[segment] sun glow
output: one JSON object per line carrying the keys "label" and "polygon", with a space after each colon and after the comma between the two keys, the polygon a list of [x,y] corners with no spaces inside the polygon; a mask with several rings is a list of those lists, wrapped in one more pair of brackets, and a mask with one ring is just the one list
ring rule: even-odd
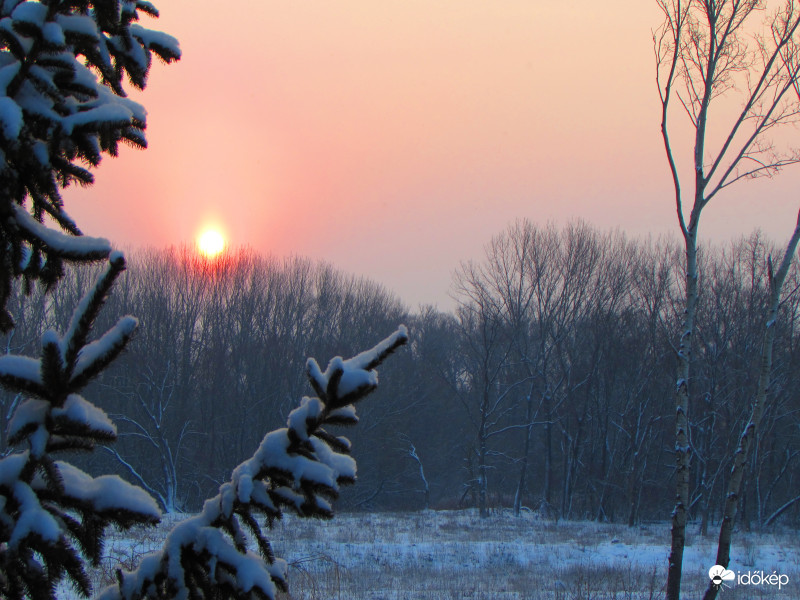
{"label": "sun glow", "polygon": [[200,253],[209,258],[213,258],[222,252],[225,246],[225,239],[221,233],[215,229],[207,229],[200,234],[197,239],[197,245]]}

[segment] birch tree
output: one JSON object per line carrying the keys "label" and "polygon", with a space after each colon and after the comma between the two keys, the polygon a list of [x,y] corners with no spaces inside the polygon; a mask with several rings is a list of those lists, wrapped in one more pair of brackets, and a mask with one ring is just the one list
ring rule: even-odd
{"label": "birch tree", "polygon": [[[698,292],[697,246],[700,220],[703,209],[722,191],[740,180],[773,176],[785,167],[800,161],[797,150],[780,148],[771,137],[779,127],[798,122],[800,103],[796,94],[800,64],[797,43],[800,9],[793,0],[782,1],[770,16],[765,31],[758,27],[763,12],[772,9],[764,0],[656,0],[664,15],[663,23],[653,34],[657,71],[656,77],[661,106],[661,133],[673,184],[676,213],[685,248],[685,292],[683,317],[676,349],[677,367],[675,390],[675,444],[676,496],[672,519],[672,539],[667,582],[667,599],[679,599],[689,496],[689,472],[692,453],[689,431],[690,389],[690,365]],[[681,156],[673,142],[674,127],[671,119],[674,109],[684,114],[691,124],[691,174],[679,164]],[[723,109],[736,100],[740,103],[728,123]],[[725,132],[721,137],[711,134],[720,130]]]}
{"label": "birch tree", "polygon": [[[726,568],[730,560],[730,549],[733,526],[738,507],[739,494],[746,464],[748,460],[751,448],[754,444],[767,401],[771,380],[773,349],[782,289],[800,238],[800,212],[797,224],[785,251],[777,272],[773,272],[772,264],[770,258],[768,271],[769,301],[767,309],[767,317],[764,327],[757,392],[751,411],[750,418],[740,436],[728,485],[719,537],[716,563]],[[718,595],[719,587],[709,583],[703,600],[714,600]]]}

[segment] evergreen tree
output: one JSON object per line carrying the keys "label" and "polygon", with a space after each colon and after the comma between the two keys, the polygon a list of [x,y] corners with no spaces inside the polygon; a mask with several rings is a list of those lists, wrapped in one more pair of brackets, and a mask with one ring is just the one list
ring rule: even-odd
{"label": "evergreen tree", "polygon": [[[79,392],[123,351],[137,327],[137,319],[126,315],[103,335],[90,341],[92,327],[119,274],[126,268],[124,258],[103,239],[85,237],[64,210],[60,189],[74,183],[88,185],[94,180],[87,167],[96,167],[104,153],[116,155],[120,141],[144,148],[145,108],[125,98],[123,79],[143,89],[153,53],[168,63],[181,57],[177,41],[170,36],[138,25],[139,12],[158,16],[155,6],[144,0],[0,0],[0,331],[9,331],[14,325],[6,306],[14,278],[24,277],[27,291],[36,279],[50,289],[63,274],[63,261],[94,261],[108,258],[108,266],[75,310],[65,333],[44,332],[39,359],[8,354],[0,358],[0,385],[25,396],[9,421],[8,440],[20,449],[0,459],[0,597],[11,599],[54,599],[58,585],[65,579],[84,597],[91,593],[85,561],[100,562],[106,526],[125,528],[138,523],[156,523],[161,516],[157,503],[145,491],[114,476],[94,477],[53,455],[69,451],[92,451],[96,445],[113,442],[118,431],[105,412],[82,397]],[[252,458],[235,468],[231,479],[198,515],[174,527],[161,552],[146,557],[135,572],[118,575],[118,584],[102,591],[102,598],[274,598],[277,589],[286,589],[286,563],[275,557],[255,515],[264,514],[269,525],[288,507],[299,515],[329,518],[340,486],[355,481],[356,468],[347,439],[329,434],[322,426],[357,423],[354,404],[377,387],[376,365],[408,339],[404,327],[373,349],[346,361],[336,357],[323,373],[313,358],[307,362],[308,377],[318,397],[305,399],[289,416],[288,427],[268,434]],[[248,548],[251,541],[258,547],[258,555]],[[48,218],[58,229],[45,225]]]}
{"label": "evergreen tree", "polygon": [[[264,515],[268,526],[281,517],[284,507],[303,517],[332,518],[332,502],[338,495],[340,485],[354,483],[357,463],[349,456],[351,445],[347,438],[332,435],[322,427],[330,425],[354,425],[358,422],[354,404],[376,389],[378,382],[375,367],[409,338],[403,326],[373,348],[348,360],[333,358],[323,373],[314,358],[307,361],[307,376],[317,396],[303,398],[299,406],[289,414],[287,426],[267,434],[252,457],[235,468],[230,481],[220,486],[218,495],[206,501],[200,514],[179,523],[169,534],[161,551],[147,555],[132,573],[118,572],[118,584],[107,588],[99,596],[100,600],[212,598],[228,600],[274,598],[277,590],[287,591],[287,562],[275,556],[256,515]],[[248,548],[249,538],[257,544],[258,554]]]}
{"label": "evergreen tree", "polygon": [[[108,258],[111,250],[108,240],[84,237],[64,209],[60,189],[74,183],[89,185],[94,179],[88,168],[98,165],[104,153],[116,155],[120,141],[144,148],[145,109],[124,96],[123,81],[144,88],[153,52],[167,63],[179,58],[181,52],[174,37],[138,25],[139,12],[159,16],[150,2],[125,0],[3,0],[0,4],[0,332],[14,328],[6,306],[14,278],[24,277],[28,292],[32,281],[40,280],[49,290],[64,273],[63,261],[94,261]],[[124,317],[101,338],[89,343],[90,329],[115,280],[126,264],[120,253],[112,255],[107,269],[76,309],[71,324],[62,337],[49,330],[43,337],[40,359],[8,355],[0,358],[0,384],[27,397],[17,408],[8,426],[9,443],[28,447],[0,460],[0,595],[9,598],[53,598],[56,585],[65,575],[84,596],[90,592],[83,558],[99,561],[104,529],[110,522],[124,528],[138,522],[156,522],[160,516],[156,504],[146,493],[114,476],[94,478],[51,455],[59,451],[91,450],[95,444],[113,441],[117,430],[105,414],[77,393],[122,351],[136,326],[135,318]]]}
{"label": "evergreen tree", "polygon": [[93,477],[66,462],[55,460],[52,453],[68,451],[91,451],[97,443],[107,443],[116,439],[116,428],[103,411],[80,396],[79,392],[123,350],[137,325],[136,319],[126,316],[100,338],[89,343],[90,330],[115,280],[126,266],[120,253],[113,253],[107,268],[77,308],[64,336],[48,330],[42,337],[42,349],[40,359],[11,355],[0,356],[0,382],[8,389],[25,394],[28,398],[18,406],[9,425],[9,443],[28,446],[25,450],[0,459],[0,593],[4,598],[55,598],[55,587],[65,575],[79,592],[88,596],[90,589],[82,555],[97,564],[101,556],[104,530],[110,523],[125,528],[137,523],[156,523],[161,518],[157,504],[147,493],[115,476]]}
{"label": "evergreen tree", "polygon": [[[145,87],[153,53],[168,63],[181,57],[177,39],[137,24],[140,12],[158,17],[156,8],[145,0],[1,0],[0,7],[0,252],[0,330],[8,331],[14,324],[5,307],[14,277],[24,276],[26,281],[39,280],[50,287],[63,275],[63,261],[87,261],[105,259],[111,250],[107,240],[84,237],[64,209],[59,189],[73,183],[86,185],[94,181],[88,168],[98,165],[104,153],[116,155],[120,142],[144,148],[145,108],[125,97],[124,79],[139,89]],[[44,225],[46,216],[59,227],[58,231]]]}

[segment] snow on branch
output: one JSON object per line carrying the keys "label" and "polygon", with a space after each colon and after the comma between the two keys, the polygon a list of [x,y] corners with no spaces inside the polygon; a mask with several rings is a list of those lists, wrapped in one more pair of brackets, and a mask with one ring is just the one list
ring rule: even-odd
{"label": "snow on branch", "polygon": [[[92,261],[104,259],[111,252],[108,240],[85,237],[64,210],[61,189],[71,184],[86,185],[93,183],[91,168],[98,166],[104,154],[117,156],[120,143],[146,148],[146,111],[142,105],[127,98],[123,86],[125,81],[140,89],[145,87],[153,54],[166,63],[180,59],[180,46],[173,36],[138,25],[139,12],[155,17],[159,13],[151,3],[138,0],[90,0],[66,3],[59,0],[7,0],[0,3],[0,197],[0,233],[7,258],[0,283],[0,330],[8,331],[14,323],[5,307],[11,278],[24,275],[28,280],[38,280],[50,287],[63,276],[63,261]],[[56,225],[51,228],[43,220],[48,214]]]}
{"label": "snow on branch", "polygon": [[59,580],[67,577],[75,588],[85,596],[90,594],[90,586],[84,565],[84,557],[96,563],[101,555],[104,530],[110,523],[124,528],[139,523],[155,523],[161,518],[157,504],[145,491],[114,476],[94,477],[67,463],[53,459],[52,454],[59,451],[87,451],[116,439],[116,428],[104,411],[77,393],[125,347],[136,325],[136,319],[126,317],[98,340],[89,342],[91,330],[114,282],[126,266],[122,254],[115,253],[107,267],[76,309],[67,332],[62,338],[52,330],[43,334],[41,356],[37,359],[9,355],[0,357],[0,385],[28,396],[16,408],[8,426],[9,443],[24,448],[0,460],[0,597],[16,600],[28,597],[52,599]]}
{"label": "snow on branch", "polygon": [[[218,495],[206,501],[199,514],[176,525],[166,539],[161,551],[146,556],[134,572],[118,572],[118,585],[106,588],[99,596],[100,600],[131,600],[145,597],[154,599],[193,598],[198,588],[204,590],[203,597],[228,598],[275,598],[277,590],[287,590],[287,563],[275,555],[256,518],[258,514],[265,516],[269,526],[287,508],[302,517],[332,518],[332,502],[338,496],[340,485],[355,482],[357,463],[349,456],[350,444],[345,438],[335,437],[324,430],[323,425],[357,422],[353,405],[376,388],[378,379],[374,368],[409,339],[406,328],[401,325],[396,332],[372,349],[348,360],[333,358],[323,373],[314,359],[307,361],[307,376],[320,397],[305,397],[289,415],[286,427],[267,434],[252,457],[234,468],[230,481],[220,486]],[[258,548],[258,555],[247,547],[251,539]]]}
{"label": "snow on branch", "polygon": [[107,257],[111,251],[111,247],[109,241],[103,238],[95,238],[83,236],[70,236],[49,228],[36,220],[22,207],[16,204],[12,204],[13,213],[16,224],[24,233],[28,239],[37,242],[46,250],[58,253],[61,257],[72,260],[99,260]]}

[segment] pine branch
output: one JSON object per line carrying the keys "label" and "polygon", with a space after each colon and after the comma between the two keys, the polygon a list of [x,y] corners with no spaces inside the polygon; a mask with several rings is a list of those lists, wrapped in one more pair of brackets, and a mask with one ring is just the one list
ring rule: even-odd
{"label": "pine branch", "polygon": [[[63,261],[97,261],[108,257],[111,248],[106,240],[85,237],[64,210],[60,189],[72,183],[89,186],[94,178],[87,166],[98,166],[104,153],[116,155],[119,142],[145,148],[146,112],[141,105],[126,98],[122,83],[126,77],[136,87],[145,88],[152,54],[167,63],[180,59],[179,43],[172,36],[138,25],[139,11],[152,16],[159,13],[151,3],[128,0],[88,0],[76,3],[57,0],[22,1],[12,0],[0,3],[0,127],[0,246],[13,263],[4,265],[4,272],[40,281],[50,288],[63,276]],[[9,283],[7,279],[0,284],[0,330],[7,331],[14,325],[5,309]],[[44,223],[45,214],[54,221],[56,229]],[[36,259],[23,261],[24,256]]]}
{"label": "pine branch", "polygon": [[[350,445],[345,438],[334,438],[321,427],[345,420],[355,422],[355,408],[350,404],[360,401],[377,387],[377,374],[373,369],[409,339],[406,329],[402,325],[395,333],[372,349],[348,360],[333,358],[324,373],[312,358],[307,363],[307,374],[313,388],[321,397],[305,397],[289,415],[286,427],[267,434],[252,457],[235,468],[230,481],[220,486],[218,494],[205,502],[202,512],[178,524],[168,536],[161,551],[147,556],[134,572],[118,574],[118,584],[107,588],[98,596],[99,600],[150,598],[199,597],[199,590],[203,590],[203,596],[226,599],[253,598],[274,599],[278,590],[287,591],[287,563],[275,555],[255,516],[262,515],[269,526],[288,509],[303,517],[331,518],[333,514],[331,503],[338,495],[340,486],[355,481],[356,463],[349,455]],[[258,546],[258,554],[248,550],[246,531]]]}
{"label": "pine branch", "polygon": [[90,592],[83,556],[96,563],[101,555],[105,528],[110,524],[125,528],[138,523],[155,523],[161,518],[157,504],[145,491],[114,476],[94,477],[65,462],[53,460],[52,455],[60,451],[91,451],[98,443],[105,444],[116,440],[116,428],[106,414],[77,393],[122,351],[136,326],[136,320],[128,316],[96,341],[89,342],[92,327],[117,277],[126,266],[123,257],[117,254],[76,309],[67,333],[62,338],[51,330],[42,335],[42,351],[39,359],[8,355],[0,357],[0,381],[4,386],[31,395],[17,406],[8,426],[9,442],[27,448],[0,460],[0,596],[14,600],[26,597],[51,599],[60,580],[66,578],[86,597]]}

